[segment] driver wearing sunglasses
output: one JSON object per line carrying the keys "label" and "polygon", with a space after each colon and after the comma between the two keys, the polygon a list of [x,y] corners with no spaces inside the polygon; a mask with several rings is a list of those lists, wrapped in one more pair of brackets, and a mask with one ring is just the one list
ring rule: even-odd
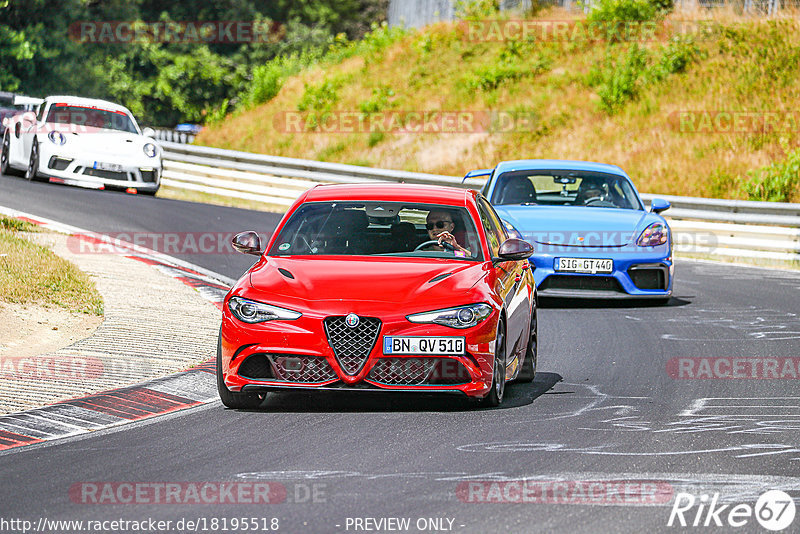
{"label": "driver wearing sunglasses", "polygon": [[445,211],[438,211],[434,210],[429,212],[426,219],[426,226],[430,239],[438,241],[440,247],[445,250],[441,243],[446,242],[456,251],[467,255],[471,255],[470,251],[458,244],[453,234],[451,233],[454,229],[455,225],[451,214]]}

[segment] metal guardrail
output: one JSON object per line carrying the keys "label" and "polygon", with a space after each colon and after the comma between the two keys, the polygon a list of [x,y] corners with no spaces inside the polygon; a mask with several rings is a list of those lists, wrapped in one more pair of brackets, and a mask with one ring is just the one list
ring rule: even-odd
{"label": "metal guardrail", "polygon": [[155,138],[160,141],[172,142],[185,144],[192,143],[197,135],[187,132],[178,131],[170,129],[166,129],[154,128],[155,134]]}
{"label": "metal guardrail", "polygon": [[[304,191],[319,183],[357,183],[381,181],[454,186],[464,188],[480,188],[484,182],[480,179],[471,179],[463,183],[460,177],[391,170],[258,154],[162,141],[164,169],[162,183],[166,186],[223,196],[258,201],[272,206],[287,207]],[[707,254],[724,257],[741,257],[800,262],[800,204],[713,199],[647,194],[642,194],[643,201],[649,202],[656,197],[668,200],[673,206],[664,214],[670,219],[676,252]]]}

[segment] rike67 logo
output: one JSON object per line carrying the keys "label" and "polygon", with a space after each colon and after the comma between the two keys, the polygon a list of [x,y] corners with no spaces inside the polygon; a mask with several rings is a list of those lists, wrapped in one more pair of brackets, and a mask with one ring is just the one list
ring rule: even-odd
{"label": "rike67 logo", "polygon": [[796,511],[796,506],[791,496],[781,490],[770,490],[761,495],[756,502],[754,507],[749,504],[719,504],[719,493],[715,493],[710,499],[708,495],[702,495],[698,498],[691,494],[682,492],[677,494],[666,526],[696,527],[723,526],[736,528],[748,525],[754,517],[763,528],[772,531],[780,531],[785,529],[793,523]]}

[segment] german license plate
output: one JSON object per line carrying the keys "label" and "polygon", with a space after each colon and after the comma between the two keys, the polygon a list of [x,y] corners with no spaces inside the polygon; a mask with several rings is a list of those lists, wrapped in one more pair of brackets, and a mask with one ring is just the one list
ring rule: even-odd
{"label": "german license plate", "polygon": [[590,273],[613,273],[613,260],[609,259],[577,258],[556,258],[555,270],[563,272]]}
{"label": "german license plate", "polygon": [[118,164],[102,162],[94,161],[94,168],[102,170],[114,171],[118,172],[122,171],[122,166]]}
{"label": "german license plate", "polygon": [[438,337],[416,336],[384,336],[383,343],[383,354],[388,355],[463,355],[465,351],[465,337]]}

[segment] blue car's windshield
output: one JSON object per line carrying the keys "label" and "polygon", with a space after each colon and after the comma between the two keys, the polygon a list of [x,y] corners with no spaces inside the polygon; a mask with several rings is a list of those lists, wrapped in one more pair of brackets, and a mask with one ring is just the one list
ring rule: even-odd
{"label": "blue car's windshield", "polygon": [[559,170],[525,170],[502,173],[497,179],[490,201],[496,205],[540,205],[583,206],[641,210],[644,209],[629,181],[623,176],[598,172]]}

